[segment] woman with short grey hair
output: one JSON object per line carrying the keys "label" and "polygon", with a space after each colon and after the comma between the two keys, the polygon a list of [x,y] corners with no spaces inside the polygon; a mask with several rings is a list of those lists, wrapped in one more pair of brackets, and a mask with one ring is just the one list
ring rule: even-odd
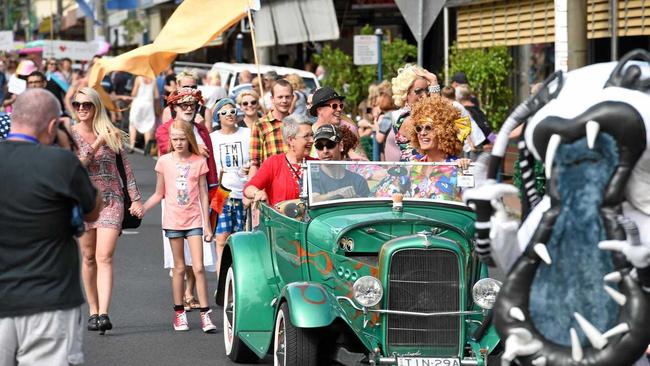
{"label": "woman with short grey hair", "polygon": [[283,137],[286,142],[290,138],[295,137],[298,132],[301,125],[307,125],[311,128],[311,124],[305,116],[290,115],[282,119],[283,124],[282,129]]}
{"label": "woman with short grey hair", "polygon": [[299,198],[302,179],[301,161],[306,160],[313,160],[309,156],[314,140],[314,136],[311,125],[305,117],[299,116],[288,116],[283,119],[282,133],[287,149],[286,153],[274,155],[266,159],[258,171],[245,186],[243,195],[254,201],[266,201],[271,205],[287,200]]}

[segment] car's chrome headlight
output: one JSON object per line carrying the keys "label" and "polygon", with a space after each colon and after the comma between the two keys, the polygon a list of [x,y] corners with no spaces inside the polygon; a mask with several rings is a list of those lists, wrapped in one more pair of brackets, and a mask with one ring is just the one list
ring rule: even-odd
{"label": "car's chrome headlight", "polygon": [[383,295],[383,288],[381,282],[373,276],[365,276],[355,280],[353,287],[353,295],[355,300],[361,305],[365,307],[372,307],[379,303]]}
{"label": "car's chrome headlight", "polygon": [[484,278],[475,283],[472,290],[472,294],[474,302],[482,308],[485,309],[492,309],[495,302],[498,294],[502,285],[501,282],[491,278]]}

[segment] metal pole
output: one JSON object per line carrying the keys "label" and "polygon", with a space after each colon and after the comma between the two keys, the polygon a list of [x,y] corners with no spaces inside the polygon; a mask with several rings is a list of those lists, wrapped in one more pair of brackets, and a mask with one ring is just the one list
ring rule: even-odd
{"label": "metal pole", "polygon": [[[377,73],[377,84],[381,83],[383,80],[383,63],[382,46],[383,32],[381,28],[377,28],[374,33],[377,37],[377,50],[378,54]],[[372,159],[374,161],[380,161],[380,147],[376,139],[376,135],[377,134],[373,133],[372,138],[372,144],[373,148]]]}
{"label": "metal pole", "polygon": [[382,29],[378,28],[377,28],[374,33],[377,37],[377,50],[378,54],[377,75],[377,83],[381,83],[383,79],[383,64],[382,45],[383,33]]}
{"label": "metal pole", "polygon": [[610,0],[610,8],[611,14],[610,18],[611,40],[611,61],[616,61],[618,58],[618,0]]}
{"label": "metal pole", "polygon": [[444,63],[445,85],[449,85],[449,15],[448,8],[445,6],[443,10],[444,28]]}
{"label": "metal pole", "polygon": [[236,59],[237,63],[242,63],[243,59],[243,39],[244,37],[242,33],[239,33],[236,37]]}
{"label": "metal pole", "polygon": [[423,0],[418,0],[418,33],[416,37],[418,49],[418,53],[417,62],[419,66],[423,66],[423,27],[424,5]]}

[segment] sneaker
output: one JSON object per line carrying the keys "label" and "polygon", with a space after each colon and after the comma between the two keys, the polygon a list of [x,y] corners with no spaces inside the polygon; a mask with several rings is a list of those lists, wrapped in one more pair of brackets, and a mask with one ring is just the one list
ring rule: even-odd
{"label": "sneaker", "polygon": [[216,331],[216,327],[212,322],[209,314],[213,311],[211,310],[206,311],[208,312],[200,312],[202,330],[206,333],[210,333]]}
{"label": "sneaker", "polygon": [[175,312],[175,320],[173,324],[174,330],[177,331],[188,331],[189,329],[188,323],[185,311],[179,311]]}

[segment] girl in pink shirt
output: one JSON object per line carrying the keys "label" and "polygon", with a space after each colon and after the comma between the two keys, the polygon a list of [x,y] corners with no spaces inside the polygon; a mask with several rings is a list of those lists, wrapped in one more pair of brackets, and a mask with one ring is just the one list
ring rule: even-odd
{"label": "girl in pink shirt", "polygon": [[156,191],[144,205],[145,213],[165,198],[164,215],[162,225],[165,232],[165,236],[169,238],[172,250],[174,263],[172,285],[175,315],[173,327],[177,331],[187,331],[189,328],[183,304],[184,278],[185,274],[184,239],[189,243],[200,306],[201,325],[204,333],[216,331],[216,326],[211,322],[207,290],[207,284],[203,264],[203,241],[212,242],[212,230],[208,216],[208,199],[206,175],[208,171],[206,160],[200,154],[191,124],[178,119],[171,124],[169,153],[160,157],[155,168],[157,175]]}

